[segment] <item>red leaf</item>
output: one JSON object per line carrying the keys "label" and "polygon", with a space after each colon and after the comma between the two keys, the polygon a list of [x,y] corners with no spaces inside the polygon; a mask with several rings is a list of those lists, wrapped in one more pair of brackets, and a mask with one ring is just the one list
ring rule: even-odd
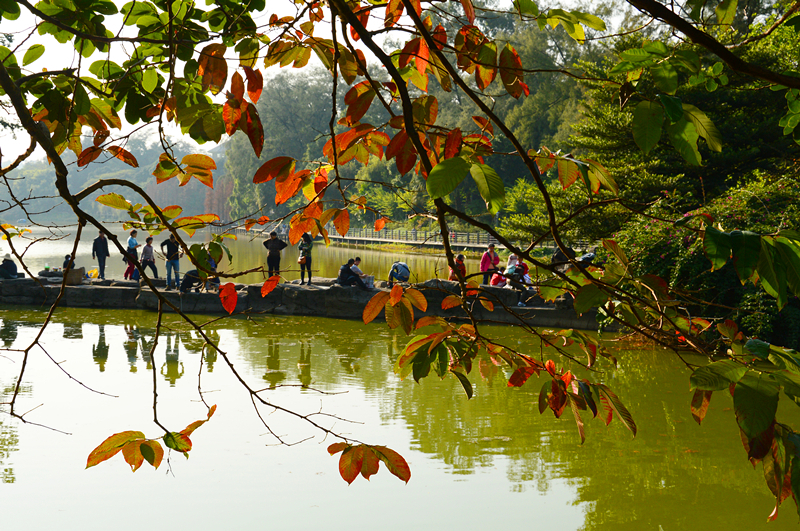
{"label": "red leaf", "polygon": [[378,457],[374,452],[370,446],[364,446],[363,459],[361,471],[361,475],[366,479],[369,480],[370,476],[378,473],[380,461]]}
{"label": "red leaf", "polygon": [[113,156],[126,163],[134,168],[139,168],[138,162],[134,156],[128,151],[120,147],[116,146],[111,146],[107,148],[107,151],[113,154]]}
{"label": "red leaf", "polygon": [[248,103],[243,101],[238,101],[234,99],[229,99],[223,106],[222,117],[226,128],[226,132],[229,136],[234,134],[238,130],[242,117],[243,112],[247,110]]}
{"label": "red leaf", "polygon": [[410,468],[404,458],[396,452],[384,446],[373,446],[372,448],[381,461],[385,464],[391,473],[400,479],[407,483],[410,480],[411,474]]}
{"label": "red leaf", "polygon": [[528,380],[531,375],[539,373],[533,367],[526,366],[516,369],[515,372],[510,377],[507,385],[510,387],[520,387]]}
{"label": "red leaf", "polygon": [[404,11],[404,6],[401,0],[389,0],[386,6],[384,25],[387,29],[388,28],[395,25],[402,15]]}
{"label": "red leaf", "polygon": [[219,295],[224,309],[230,314],[232,314],[236,307],[238,296],[234,283],[226,283],[220,287],[220,293]]}
{"label": "red leaf", "polygon": [[384,217],[380,217],[382,218],[377,219],[374,224],[374,231],[378,231],[382,230],[385,226],[387,222],[392,221],[388,219],[390,218]]}
{"label": "red leaf", "polygon": [[198,74],[202,79],[202,86],[204,91],[210,89],[213,94],[218,94],[224,86],[227,79],[227,64],[224,58],[224,54],[227,49],[227,45],[220,43],[207,45],[200,53],[200,57],[198,63]]}
{"label": "red leaf", "polygon": [[460,0],[466,16],[470,24],[474,24],[475,20],[475,10],[471,0]]}
{"label": "red leaf", "polygon": [[442,50],[447,42],[447,36],[446,31],[443,26],[440,24],[433,29],[432,36],[438,49]]}
{"label": "red leaf", "polygon": [[240,101],[244,100],[244,82],[242,76],[237,72],[235,72],[231,79],[231,92],[235,100]]}
{"label": "red leaf", "polygon": [[79,167],[86,166],[97,158],[102,153],[103,149],[96,146],[92,146],[82,151],[78,157],[77,163]]}
{"label": "red leaf", "polygon": [[263,87],[263,77],[260,70],[254,70],[249,67],[243,67],[247,78],[247,91],[250,99],[254,104],[259,100]]}
{"label": "red leaf", "polygon": [[340,458],[339,463],[339,471],[342,478],[349,484],[350,484],[354,481],[361,471],[363,463],[364,447],[362,446],[352,446],[351,448],[345,449]]}
{"label": "red leaf", "polygon": [[460,297],[456,295],[449,295],[443,299],[441,306],[443,310],[445,310],[456,307],[461,305],[462,301]]}
{"label": "red leaf", "polygon": [[521,60],[517,52],[510,44],[506,44],[500,54],[499,65],[500,74],[502,82],[507,92],[514,98],[519,98],[523,93],[527,96],[530,91],[523,81],[524,77]]}
{"label": "red leaf", "polygon": [[334,443],[330,445],[327,449],[330,455],[334,455],[339,452],[343,451],[345,449],[349,446],[346,442],[337,442],[339,443]]}
{"label": "red leaf", "polygon": [[295,168],[295,159],[291,158],[292,157],[281,156],[272,159],[264,163],[257,171],[253,179],[253,183],[262,183],[267,182],[277,177],[285,177],[293,173]]}
{"label": "red leaf", "polygon": [[457,156],[461,149],[462,135],[460,128],[456,128],[449,133],[446,138],[444,154],[444,159],[449,159]]}
{"label": "red leaf", "polygon": [[248,137],[254,150],[256,157],[259,158],[264,145],[264,136],[263,127],[255,105],[249,103],[243,112],[240,120],[239,127]]}
{"label": "red leaf", "polygon": [[350,217],[349,213],[346,209],[342,209],[334,218],[334,225],[337,231],[341,236],[345,236],[349,230],[350,224]]}
{"label": "red leaf", "polygon": [[281,276],[275,275],[266,280],[262,286],[261,291],[261,296],[264,297],[274,290],[278,284]]}
{"label": "red leaf", "polygon": [[380,291],[374,295],[364,308],[362,315],[362,319],[365,324],[367,324],[376,318],[389,300],[390,294],[384,291]]}
{"label": "red leaf", "polygon": [[493,125],[487,118],[479,116],[472,116],[473,121],[480,127],[482,132],[487,132],[491,135],[493,135]]}
{"label": "red leaf", "polygon": [[691,409],[692,415],[698,424],[700,424],[706,415],[713,391],[703,391],[698,389],[695,392],[691,402]]}
{"label": "red leaf", "polygon": [[545,368],[550,375],[554,377],[556,377],[555,365],[553,361],[554,360],[548,360],[545,364]]}

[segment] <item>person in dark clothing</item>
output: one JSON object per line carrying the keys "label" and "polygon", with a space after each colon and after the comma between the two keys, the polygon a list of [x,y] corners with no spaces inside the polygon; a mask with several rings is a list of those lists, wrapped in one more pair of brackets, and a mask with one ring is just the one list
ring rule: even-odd
{"label": "person in dark clothing", "polygon": [[298,264],[300,265],[301,273],[301,286],[304,282],[306,271],[308,274],[308,285],[311,285],[312,274],[311,267],[312,258],[311,253],[313,246],[313,237],[308,233],[303,233],[301,240],[298,246],[299,253]]}
{"label": "person in dark clothing", "polygon": [[351,268],[355,262],[355,260],[351,258],[347,263],[341,266],[338,277],[338,283],[342,286],[356,286],[364,290],[369,290],[361,279]]}
{"label": "person in dark clothing", "polygon": [[65,270],[69,269],[73,269],[75,266],[74,261],[71,255],[65,255],[65,259],[61,267]]}
{"label": "person in dark clothing", "polygon": [[[162,254],[165,254],[166,260],[166,268],[167,272],[166,276],[167,280],[167,289],[177,288],[179,284],[179,260],[182,254],[175,235],[171,234],[169,239],[163,241],[160,245]],[[172,280],[174,274],[174,285]]]}
{"label": "person in dark clothing", "polygon": [[98,237],[93,241],[92,258],[98,260],[99,276],[100,279],[105,279],[104,275],[106,260],[110,255],[108,245],[108,241],[103,232],[101,230]]}
{"label": "person in dark clothing", "polygon": [[198,271],[195,269],[187,272],[184,276],[181,282],[180,287],[180,293],[183,294],[188,292],[193,288],[197,294],[200,290],[204,283],[201,279]]}
{"label": "person in dark clothing", "polygon": [[2,265],[0,263],[0,278],[11,279],[17,278],[17,266],[13,261],[11,255],[7,253],[3,257]]}
{"label": "person in dark clothing", "polygon": [[268,274],[271,277],[279,274],[281,257],[281,251],[288,246],[285,242],[277,237],[277,233],[274,231],[270,233],[270,238],[263,242],[264,247],[268,250],[267,262]]}

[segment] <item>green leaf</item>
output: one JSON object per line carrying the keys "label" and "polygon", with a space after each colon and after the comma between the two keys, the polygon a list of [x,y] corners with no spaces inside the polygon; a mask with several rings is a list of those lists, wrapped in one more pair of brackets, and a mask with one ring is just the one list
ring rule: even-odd
{"label": "green leaf", "polygon": [[467,379],[466,375],[465,375],[458,371],[451,371],[452,374],[458,379],[465,391],[465,392],[470,400],[473,395],[473,388],[471,382]]}
{"label": "green leaf", "polygon": [[[505,188],[502,180],[496,172],[488,165],[475,163],[470,168],[470,173],[477,186],[479,192],[485,201],[487,209],[490,213],[495,214],[501,209],[505,199]],[[428,181],[430,184],[430,176]]]}
{"label": "green leaf", "polygon": [[752,277],[757,265],[761,251],[760,236],[754,232],[734,230],[730,234],[730,243],[733,259],[733,263],[740,280],[743,285]]}
{"label": "green leaf", "polygon": [[104,205],[114,208],[124,210],[131,210],[132,204],[119,194],[115,193],[109,193],[100,196],[96,198],[96,201]]}
{"label": "green leaf", "polygon": [[702,159],[697,147],[697,141],[699,136],[694,125],[683,117],[679,121],[667,127],[668,137],[675,148],[688,163],[699,166],[701,165]]}
{"label": "green leaf", "polygon": [[574,308],[577,314],[580,315],[592,308],[602,306],[608,299],[608,295],[604,292],[595,284],[589,284],[582,287],[576,294],[574,302]]}
{"label": "green leaf", "polygon": [[[761,251],[757,265],[757,271],[763,287],[767,293],[776,298],[779,311],[787,304],[787,285],[785,271],[782,261],[775,255],[772,238],[767,237],[761,237]],[[779,263],[775,263],[775,257],[779,259]]]}
{"label": "green leaf", "polygon": [[616,414],[626,427],[631,431],[634,436],[637,434],[637,427],[630,413],[615,393],[608,387],[602,384],[597,384],[593,387],[598,390],[601,397],[606,399],[606,403],[610,405]]}
{"label": "green leaf", "polygon": [[728,388],[730,384],[738,382],[748,370],[746,366],[741,363],[734,360],[726,359],[725,360],[717,361],[705,366],[695,369],[690,378],[690,384],[692,390],[696,389],[704,391],[715,391],[724,390]]}
{"label": "green leaf", "polygon": [[449,195],[461,182],[466,176],[471,167],[470,163],[460,157],[455,157],[441,162],[432,169],[428,177],[426,184],[427,190],[432,199],[437,199]]}
{"label": "green leaf", "polygon": [[514,6],[521,15],[525,15],[538,16],[539,12],[538,6],[531,0],[514,0]]}
{"label": "green leaf", "polygon": [[678,75],[676,70],[672,64],[667,61],[663,61],[649,69],[654,79],[656,85],[659,89],[668,94],[674,94],[678,87]]}
{"label": "green leaf", "polygon": [[663,106],[667,117],[671,123],[675,123],[682,119],[684,115],[683,107],[680,99],[671,95],[659,94],[659,100]]}
{"label": "green leaf", "polygon": [[795,241],[780,236],[775,239],[775,247],[781,259],[786,277],[789,290],[796,296],[800,296],[800,245]]}
{"label": "green leaf", "polygon": [[718,152],[722,152],[722,140],[721,135],[711,120],[701,110],[694,106],[689,104],[682,105],[684,115],[695,127],[699,135],[704,138],[710,149]]}
{"label": "green leaf", "polygon": [[779,390],[777,383],[763,374],[758,376],[752,375],[741,379],[736,385],[733,397],[734,407],[737,423],[748,439],[754,439],[769,429],[775,419],[775,415],[778,406]]}
{"label": "green leaf", "polygon": [[710,225],[706,225],[703,240],[703,246],[706,256],[712,263],[712,271],[722,268],[727,262],[731,254],[731,240],[730,235],[717,229]]}
{"label": "green leaf", "polygon": [[158,83],[158,74],[155,68],[151,67],[146,69],[143,74],[142,87],[147,93],[152,93],[156,87]]}
{"label": "green leaf", "polygon": [[770,344],[760,340],[756,339],[750,339],[745,343],[744,348],[744,352],[757,357],[761,359],[767,359],[769,355],[770,349]]}
{"label": "green leaf", "polygon": [[733,21],[735,17],[737,8],[737,0],[724,0],[716,7],[715,12],[717,16],[717,23],[720,25],[730,25]]}
{"label": "green leaf", "polygon": [[638,147],[646,154],[657,144],[661,136],[664,117],[664,111],[662,106],[657,103],[646,101],[641,101],[634,110],[632,127],[634,139]]}
{"label": "green leaf", "polygon": [[43,55],[45,51],[45,47],[40,44],[35,44],[26,51],[23,57],[23,66],[26,66],[35,61]]}

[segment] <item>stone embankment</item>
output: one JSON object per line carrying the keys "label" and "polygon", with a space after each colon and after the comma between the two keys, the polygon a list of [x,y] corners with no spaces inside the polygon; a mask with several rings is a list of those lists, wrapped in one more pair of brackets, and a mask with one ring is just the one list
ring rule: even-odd
{"label": "stone embankment", "polygon": [[[237,285],[238,298],[235,313],[296,315],[351,319],[361,319],[363,309],[378,290],[365,291],[354,287],[344,287],[334,284],[332,279],[317,279],[314,285],[280,284],[265,297],[260,296],[261,284]],[[540,327],[575,328],[586,330],[597,330],[594,310],[577,317],[572,308],[564,304],[557,306],[545,303],[537,297],[528,299],[525,307],[518,307],[518,294],[513,290],[483,286],[484,294],[494,305],[494,311],[488,311],[476,300],[472,309],[477,318],[504,324],[524,324]],[[104,280],[75,286],[67,286],[59,305],[67,307],[158,310],[158,297],[148,287],[137,282]],[[33,279],[0,280],[0,304],[13,305],[29,305],[47,307],[55,301],[61,288],[61,284]],[[462,318],[467,317],[461,308],[442,310],[441,304],[444,297],[458,292],[458,283],[435,279],[414,286],[424,294],[428,302],[427,312],[415,311],[415,317],[426,315]],[[216,314],[225,313],[218,294],[211,292],[190,292],[182,295],[175,291],[159,291],[170,301],[185,313]],[[157,289],[163,290],[164,280],[155,280]]]}

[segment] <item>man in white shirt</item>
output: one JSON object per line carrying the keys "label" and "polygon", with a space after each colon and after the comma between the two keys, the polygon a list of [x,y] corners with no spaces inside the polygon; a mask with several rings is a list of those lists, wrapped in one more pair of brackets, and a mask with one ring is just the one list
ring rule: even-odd
{"label": "man in white shirt", "polygon": [[367,276],[366,274],[362,272],[362,270],[358,267],[361,261],[361,257],[356,257],[353,265],[351,266],[351,270],[360,277],[362,278]]}

